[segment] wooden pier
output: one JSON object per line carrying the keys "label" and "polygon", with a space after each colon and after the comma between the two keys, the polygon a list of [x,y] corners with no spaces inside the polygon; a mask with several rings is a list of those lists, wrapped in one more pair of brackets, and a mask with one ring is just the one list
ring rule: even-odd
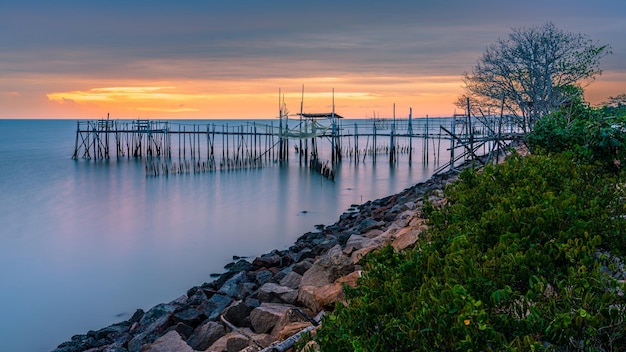
{"label": "wooden pier", "polygon": [[[452,167],[460,160],[477,159],[479,154],[499,155],[511,140],[519,137],[513,122],[503,117],[470,117],[466,114],[457,115],[447,118],[412,118],[410,111],[408,118],[401,118],[348,120],[334,113],[312,114],[302,113],[289,117],[281,112],[281,117],[276,121],[257,121],[253,120],[212,123],[187,123],[172,121],[148,120],[113,120],[109,119],[77,121],[74,153],[71,158],[98,160],[114,158],[135,158],[145,160],[146,174],[151,176],[258,168],[288,160],[291,154],[301,162],[329,179],[334,179],[336,165],[343,161],[358,163],[367,161],[396,163],[401,156],[409,162],[437,163],[441,170]],[[449,162],[440,165],[443,141],[444,153],[449,153]]]}

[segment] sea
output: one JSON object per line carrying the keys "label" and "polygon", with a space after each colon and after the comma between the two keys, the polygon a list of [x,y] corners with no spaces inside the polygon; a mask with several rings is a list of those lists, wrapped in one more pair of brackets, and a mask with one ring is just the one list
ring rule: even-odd
{"label": "sea", "polygon": [[[301,161],[294,146],[288,147],[289,162],[271,162],[260,168],[153,176],[146,173],[145,159],[113,155],[107,160],[72,159],[77,139],[77,121],[66,119],[15,120],[3,119],[0,125],[0,351],[19,352],[50,351],[76,334],[82,334],[128,319],[138,309],[148,310],[155,305],[178,298],[190,288],[213,280],[211,274],[225,272],[224,265],[233,261],[233,255],[251,259],[274,249],[287,249],[304,233],[316,230],[316,225],[331,225],[351,206],[390,195],[429,178],[438,167],[449,162],[446,142],[414,142],[411,162],[404,152],[391,164],[387,156],[346,158],[336,166],[333,181],[312,170]],[[211,123],[242,124],[246,121],[211,121],[188,121],[193,124]],[[433,131],[438,130],[436,122],[431,121]],[[429,158],[427,163],[424,152],[427,145]],[[388,140],[381,138],[379,144],[389,144]]]}

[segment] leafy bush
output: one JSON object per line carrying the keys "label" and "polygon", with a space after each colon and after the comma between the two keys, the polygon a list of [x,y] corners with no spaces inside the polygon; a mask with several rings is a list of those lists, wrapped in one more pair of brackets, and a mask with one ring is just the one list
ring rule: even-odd
{"label": "leafy bush", "polygon": [[531,133],[527,135],[527,142],[532,152],[545,154],[572,151],[578,159],[588,163],[598,163],[610,170],[619,171],[626,160],[626,115],[623,110],[606,106],[602,108],[594,108],[582,100],[582,89],[578,95],[572,94],[573,98],[568,104],[564,104],[558,111],[543,117],[536,123]]}
{"label": "leafy bush", "polygon": [[623,267],[625,221],[624,192],[612,174],[600,173],[597,166],[575,163],[571,154],[558,154],[550,157],[513,155],[502,165],[487,167],[482,173],[472,170],[464,170],[458,182],[446,190],[448,204],[442,208],[428,207],[431,228],[423,236],[417,248],[399,253],[388,247],[366,258],[364,275],[356,289],[346,288],[347,303],[337,305],[334,313],[326,316],[316,338],[322,351],[468,351],[591,350],[616,351],[626,346],[626,300],[624,296]]}

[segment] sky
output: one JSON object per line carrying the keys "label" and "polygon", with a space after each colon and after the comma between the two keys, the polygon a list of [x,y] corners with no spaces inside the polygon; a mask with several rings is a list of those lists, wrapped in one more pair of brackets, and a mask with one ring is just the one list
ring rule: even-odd
{"label": "sky", "polygon": [[181,1],[67,1],[0,0],[0,118],[107,118],[173,119],[178,118],[272,118],[278,116],[281,98],[291,114],[331,111],[334,105],[336,113],[349,118],[408,116],[410,108],[414,117],[451,116],[455,111],[454,101],[462,94],[462,75],[471,70],[488,45],[508,36],[513,28],[540,26],[550,21],[563,31],[586,34],[597,43],[611,45],[613,54],[601,60],[602,75],[585,88],[587,101],[596,104],[626,91],[626,1],[537,0],[517,1],[488,0],[404,1],[343,0],[299,1],[258,0],[226,1],[197,0]]}

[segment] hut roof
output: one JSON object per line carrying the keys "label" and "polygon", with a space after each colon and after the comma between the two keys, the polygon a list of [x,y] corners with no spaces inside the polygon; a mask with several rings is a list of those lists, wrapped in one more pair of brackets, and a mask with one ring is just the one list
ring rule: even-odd
{"label": "hut roof", "polygon": [[335,113],[335,115],[332,112],[328,113],[306,113],[298,114],[305,118],[318,119],[324,119],[333,118],[333,114],[335,118],[343,118],[343,117]]}

